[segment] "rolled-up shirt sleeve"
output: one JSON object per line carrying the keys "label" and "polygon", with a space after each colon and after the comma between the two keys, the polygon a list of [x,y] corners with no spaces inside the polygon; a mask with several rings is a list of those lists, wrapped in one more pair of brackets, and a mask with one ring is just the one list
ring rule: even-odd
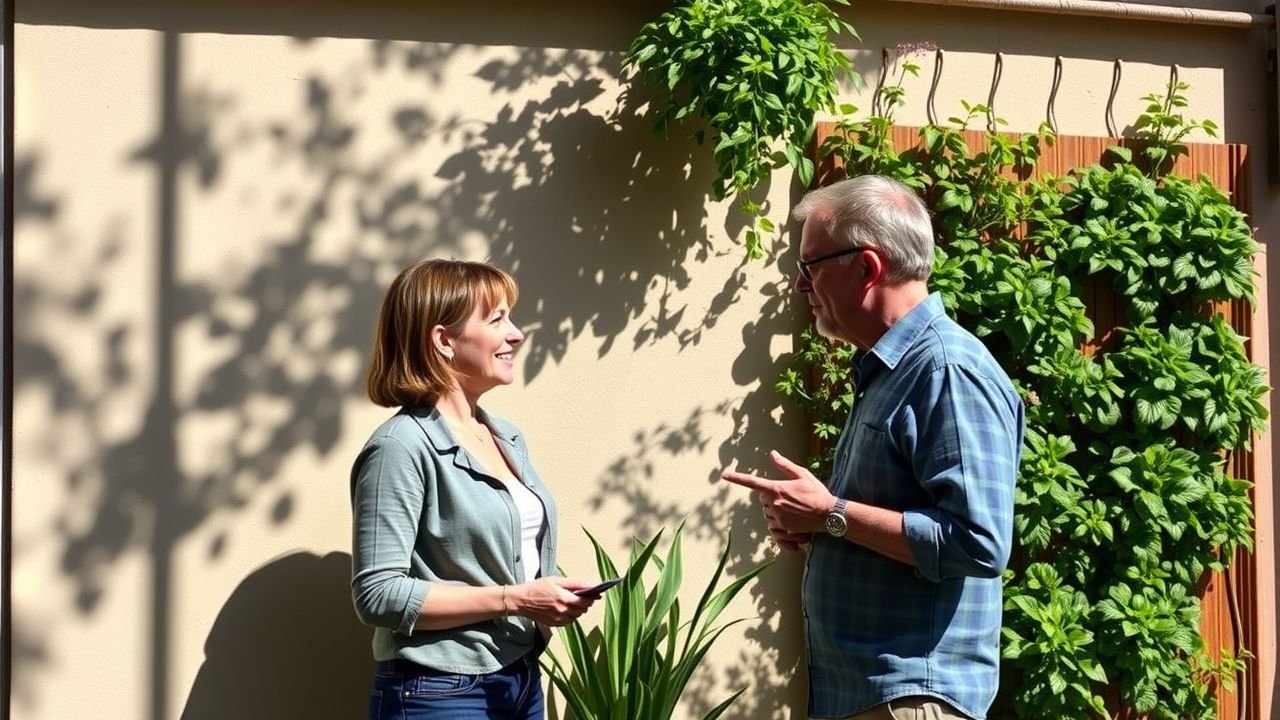
{"label": "rolled-up shirt sleeve", "polygon": [[1019,400],[1001,391],[996,383],[962,366],[946,365],[930,374],[911,413],[916,438],[911,459],[918,481],[933,501],[932,506],[903,511],[903,528],[920,576],[934,583],[948,577],[998,577],[1003,571],[1011,553],[1014,495],[1021,445],[1022,407]]}
{"label": "rolled-up shirt sleeve", "polygon": [[394,438],[383,436],[372,439],[357,458],[352,471],[353,537],[353,559],[352,594],[356,612],[361,621],[368,625],[387,628],[404,635],[411,635],[429,590],[429,583],[424,579],[412,577],[409,572],[425,498],[424,470],[407,448]]}

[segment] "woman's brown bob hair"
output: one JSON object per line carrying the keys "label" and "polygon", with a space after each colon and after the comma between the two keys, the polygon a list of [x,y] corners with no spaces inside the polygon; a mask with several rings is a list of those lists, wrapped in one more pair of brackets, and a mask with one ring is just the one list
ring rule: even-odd
{"label": "woman's brown bob hair", "polygon": [[431,329],[440,324],[452,335],[459,334],[478,306],[486,314],[502,302],[514,307],[518,296],[518,288],[513,278],[504,271],[486,263],[433,259],[419,262],[403,270],[387,289],[380,311],[366,383],[367,394],[374,403],[387,407],[428,405],[433,403],[454,384],[454,376],[448,361],[437,351],[431,340]]}

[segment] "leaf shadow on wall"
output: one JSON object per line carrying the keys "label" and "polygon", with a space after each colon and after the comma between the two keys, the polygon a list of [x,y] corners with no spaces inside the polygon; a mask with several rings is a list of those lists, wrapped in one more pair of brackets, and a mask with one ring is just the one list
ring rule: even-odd
{"label": "leaf shadow on wall", "polygon": [[[742,350],[728,369],[736,385],[750,389],[743,395],[691,410],[681,422],[661,423],[635,432],[632,452],[618,458],[597,480],[597,491],[589,498],[593,510],[611,506],[627,534],[645,540],[664,527],[670,531],[683,521],[687,536],[719,550],[727,539],[732,546],[724,577],[736,578],[772,556],[776,562],[747,588],[756,614],[730,632],[741,632],[749,644],[733,658],[716,653],[718,669],[712,673],[702,669],[692,677],[681,702],[694,717],[703,715],[737,689],[747,688],[722,717],[738,720],[802,717],[807,713],[805,692],[806,671],[803,661],[803,622],[799,609],[799,588],[804,556],[774,550],[753,494],[718,480],[721,470],[735,468],[777,477],[766,456],[771,449],[804,448],[806,423],[801,413],[778,396],[772,386],[791,358],[772,356],[772,346],[778,334],[799,333],[791,313],[787,280],[763,284],[759,319],[742,328]],[[656,464],[666,457],[705,453],[715,443],[718,466],[709,469],[705,481],[713,487],[706,499],[691,505],[661,492],[656,484]],[[714,440],[711,428],[723,427],[726,417],[732,425],[728,435]],[[709,578],[686,577],[685,585],[699,589]],[[781,244],[772,249],[775,256],[788,252]],[[722,620],[739,618],[730,611]]]}
{"label": "leaf shadow on wall", "polygon": [[[491,61],[476,71],[496,95],[523,92],[493,118],[452,117],[424,100],[468,58],[449,38],[449,23],[423,22],[425,42],[368,40],[368,54],[343,67],[323,66],[297,83],[299,105],[274,121],[247,114],[216,73],[193,81],[183,63],[185,34],[166,27],[157,36],[157,131],[117,157],[121,174],[143,174],[156,190],[140,207],[121,203],[122,221],[95,228],[63,226],[61,211],[70,202],[114,203],[81,186],[67,185],[55,196],[35,191],[40,154],[21,162],[15,219],[26,240],[49,241],[44,258],[58,270],[20,265],[15,287],[15,393],[46,393],[48,416],[36,444],[65,483],[66,501],[47,523],[77,610],[86,617],[101,610],[122,558],[140,552],[152,562],[151,586],[132,589],[146,604],[137,645],[150,655],[150,717],[162,718],[180,678],[170,678],[177,627],[171,590],[191,568],[177,563],[174,549],[197,533],[205,546],[181,558],[214,565],[246,551],[237,545],[237,528],[281,528],[294,519],[301,498],[282,478],[288,462],[299,455],[327,459],[354,432],[342,406],[361,397],[361,375],[381,294],[394,272],[421,257],[462,255],[467,235],[486,239],[492,260],[514,271],[523,286],[517,318],[528,325],[532,350],[524,356],[527,383],[565,355],[570,344],[590,338],[600,358],[617,348],[668,341],[687,346],[734,301],[742,278],[736,274],[711,307],[686,320],[679,293],[693,282],[685,266],[710,257],[704,229],[709,167],[685,145],[653,138],[636,102],[611,103],[603,88],[616,80],[621,56],[537,46],[537,28],[506,59]],[[182,224],[204,195],[223,192],[243,157],[263,158],[301,179],[270,195],[244,194],[269,207],[273,225],[241,239]],[[358,99],[383,73],[412,73],[420,80],[388,117],[361,117]],[[213,272],[197,272],[179,261],[198,239],[250,248]],[[385,122],[399,132],[404,145],[378,157],[361,154],[359,140]],[[403,150],[429,140],[462,148],[428,168]],[[22,651],[34,662],[45,656],[34,634]],[[138,273],[146,294],[119,278]],[[484,46],[474,26],[459,32]],[[112,27],[127,26],[128,14],[111,17]],[[38,669],[28,664],[18,679],[28,681]],[[183,29],[200,30],[194,10]],[[298,39],[296,52],[307,53],[312,41]],[[332,235],[349,234],[336,252]],[[655,291],[662,311],[650,317]],[[83,251],[62,254],[57,242]]]}
{"label": "leaf shadow on wall", "polygon": [[[597,357],[604,357],[636,319],[643,321],[632,337],[633,348],[673,338],[683,346],[697,343],[702,329],[727,308],[729,303],[712,304],[701,317],[684,318],[688,305],[677,306],[680,293],[694,282],[686,266],[705,261],[713,252],[704,230],[708,168],[684,143],[664,143],[652,137],[648,121],[626,96],[608,116],[600,112],[605,80],[616,80],[618,55],[597,67],[586,53],[569,50],[549,56],[541,50],[521,49],[513,60],[491,61],[479,73],[503,89],[529,82],[528,67],[543,67],[558,81],[546,96],[517,107],[509,104],[439,167],[437,175],[451,184],[433,203],[443,223],[437,232],[442,239],[478,233],[490,239],[490,260],[514,273],[521,286],[521,300],[514,314],[528,334],[524,365],[526,382],[534,382],[547,364],[562,361],[571,344],[589,336],[595,342]],[[730,299],[743,284],[737,275]],[[614,77],[599,77],[601,67]],[[651,297],[659,292],[656,312]]]}
{"label": "leaf shadow on wall", "polygon": [[[9,633],[11,672],[10,702],[16,707],[35,707],[39,693],[38,674],[51,664],[53,652],[42,608],[15,607],[10,622]],[[14,157],[13,197],[14,227],[37,225],[51,230],[58,226],[63,203],[44,189],[40,180],[43,157],[35,148],[25,148]],[[14,367],[27,368],[39,377],[55,408],[65,408],[76,401],[76,388],[67,378],[59,357],[29,335],[22,332],[19,324],[15,329],[11,362]],[[19,284],[14,290],[14,302],[17,307],[53,301],[34,286]],[[14,562],[20,564],[26,560],[27,546],[18,544],[12,548]],[[80,303],[92,303],[91,293]],[[13,534],[12,526],[4,530]]]}
{"label": "leaf shadow on wall", "polygon": [[[271,128],[245,136],[216,132],[223,124],[235,122],[233,101],[200,85],[181,86],[180,37],[164,34],[158,63],[163,93],[158,132],[119,158],[121,174],[155,173],[155,234],[129,243],[129,225],[152,226],[152,219],[129,217],[128,204],[115,212],[124,217],[96,232],[60,227],[54,204],[29,191],[20,192],[16,221],[26,238],[57,263],[35,263],[36,251],[19,265],[15,286],[15,396],[45,397],[45,426],[25,450],[36,453],[64,479],[66,499],[48,521],[78,613],[92,616],[115,585],[115,563],[132,552],[150,558],[149,586],[130,589],[145,603],[136,620],[149,669],[148,703],[151,717],[162,718],[169,699],[174,634],[172,589],[181,573],[173,558],[178,541],[199,529],[209,529],[206,561],[214,565],[229,547],[236,522],[260,494],[273,493],[253,526],[278,526],[290,521],[297,503],[291,489],[274,486],[287,455],[304,448],[322,457],[335,449],[342,432],[341,400],[354,394],[370,316],[381,289],[366,263],[318,261],[310,251],[328,199],[323,193],[301,211],[298,226],[284,238],[257,238],[270,247],[260,263],[209,279],[180,272],[175,255],[185,239],[177,177],[192,171],[197,195],[217,189],[240,146],[272,136]],[[308,161],[337,155],[350,134],[334,128],[323,88],[310,84],[297,134],[304,139],[299,152]],[[179,366],[175,359],[194,337],[206,345],[199,371]],[[108,202],[73,186],[66,193],[66,204]],[[202,440],[201,452],[180,458],[180,444],[194,434]],[[38,668],[24,664],[18,682],[35,685]],[[150,293],[136,296],[136,272]],[[26,692],[21,701],[36,706],[38,693]],[[21,651],[38,659],[35,647]]]}
{"label": "leaf shadow on wall", "polygon": [[[169,309],[168,325],[156,329],[161,361],[171,358],[179,326],[224,350],[178,393],[171,359],[159,371],[167,383],[138,433],[117,440],[101,429],[113,404],[145,377],[126,351],[141,329],[103,317],[99,299],[120,289],[110,285],[123,242],[116,230],[106,234],[80,288],[66,298],[37,281],[19,278],[15,304],[21,315],[69,314],[95,331],[76,341],[101,344],[107,367],[100,387],[87,387],[59,360],[71,350],[52,341],[33,323],[19,328],[17,359],[19,386],[50,385],[63,420],[86,426],[90,451],[66,462],[71,491],[94,505],[90,523],[58,523],[67,540],[62,568],[77,580],[80,610],[95,609],[111,563],[156,521],[174,540],[205,524],[218,509],[245,509],[256,495],[269,489],[289,453],[305,447],[324,457],[346,432],[339,407],[342,398],[361,395],[361,370],[386,278],[422,256],[459,252],[458,238],[477,230],[492,238],[492,258],[515,271],[522,284],[521,316],[534,338],[526,363],[529,382],[585,331],[597,338],[601,357],[645,306],[645,294],[654,282],[682,289],[691,281],[682,263],[701,240],[702,198],[683,189],[689,158],[679,155],[646,165],[641,150],[654,142],[638,116],[621,128],[581,107],[586,97],[600,93],[598,81],[558,85],[549,97],[497,118],[463,151],[444,161],[440,172],[454,181],[440,196],[427,196],[414,182],[392,183],[377,169],[384,157],[363,165],[351,162],[349,148],[360,129],[335,107],[351,90],[312,76],[297,119],[235,135],[241,143],[268,142],[281,157],[308,165],[313,195],[300,191],[278,199],[281,212],[298,217],[294,230],[255,239],[265,248],[261,262],[209,279],[183,281],[167,273],[155,303]],[[181,127],[137,150],[129,162],[196,168],[204,189],[213,189],[238,148],[216,144],[214,127],[235,122],[196,89],[184,95]],[[334,214],[356,214],[364,232],[387,240],[375,249],[354,245],[341,257],[322,256],[316,249]],[[185,422],[221,416],[206,439],[207,470],[179,471],[174,447]],[[455,132],[459,124],[405,107],[392,120],[406,132]],[[633,342],[696,341],[699,324],[674,323],[638,330]],[[528,48],[510,66],[523,68],[588,62],[567,50],[554,63]],[[288,521],[296,499],[286,489],[267,505],[270,524]],[[46,198],[27,202],[18,209],[44,218],[57,204]],[[229,534],[216,532],[207,550],[210,561],[225,552]],[[436,228],[405,218],[425,209],[441,221]],[[421,72],[439,74],[448,53],[421,64]],[[518,174],[536,167],[550,168],[532,182],[517,182]],[[653,206],[674,208],[669,218],[652,219]],[[160,243],[176,244],[183,231],[175,226]],[[342,197],[354,197],[352,208],[340,207]],[[374,53],[386,55],[386,44],[374,43]],[[714,303],[711,318],[729,305]],[[495,68],[495,86],[507,83]]]}
{"label": "leaf shadow on wall", "polygon": [[370,656],[370,630],[359,623],[352,612],[349,589],[351,555],[333,552],[323,557],[301,551],[272,561],[245,577],[223,605],[205,641],[205,660],[199,671],[181,716],[182,720],[272,720],[276,718],[356,718],[364,715],[374,666]]}

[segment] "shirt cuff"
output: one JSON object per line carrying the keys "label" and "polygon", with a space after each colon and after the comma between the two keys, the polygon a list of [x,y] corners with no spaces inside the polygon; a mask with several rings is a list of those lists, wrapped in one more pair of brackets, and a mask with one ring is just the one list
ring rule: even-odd
{"label": "shirt cuff", "polygon": [[934,583],[941,582],[939,554],[940,541],[938,523],[925,512],[907,510],[903,512],[903,530],[910,550],[915,561],[917,572],[923,578]]}
{"label": "shirt cuff", "polygon": [[417,579],[412,582],[408,599],[396,632],[405,636],[412,636],[428,593],[429,585],[425,580]]}

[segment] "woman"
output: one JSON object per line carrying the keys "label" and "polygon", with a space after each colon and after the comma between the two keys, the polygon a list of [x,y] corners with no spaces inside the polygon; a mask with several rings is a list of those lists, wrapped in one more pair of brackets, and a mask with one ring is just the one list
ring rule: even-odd
{"label": "woman", "polygon": [[481,718],[542,719],[543,699],[537,659],[551,627],[568,624],[589,608],[595,599],[574,594],[592,583],[556,577],[556,524],[555,502],[529,462],[527,445],[516,427],[480,409],[480,397],[495,387],[513,383],[514,352],[524,337],[509,315],[518,293],[512,277],[489,264],[429,259],[405,269],[387,290],[381,309],[367,382],[367,393],[376,404],[401,409],[375,431],[355,461],[351,476],[353,511],[353,599],[359,619],[374,627],[373,650],[378,664],[369,706],[369,719]]}

